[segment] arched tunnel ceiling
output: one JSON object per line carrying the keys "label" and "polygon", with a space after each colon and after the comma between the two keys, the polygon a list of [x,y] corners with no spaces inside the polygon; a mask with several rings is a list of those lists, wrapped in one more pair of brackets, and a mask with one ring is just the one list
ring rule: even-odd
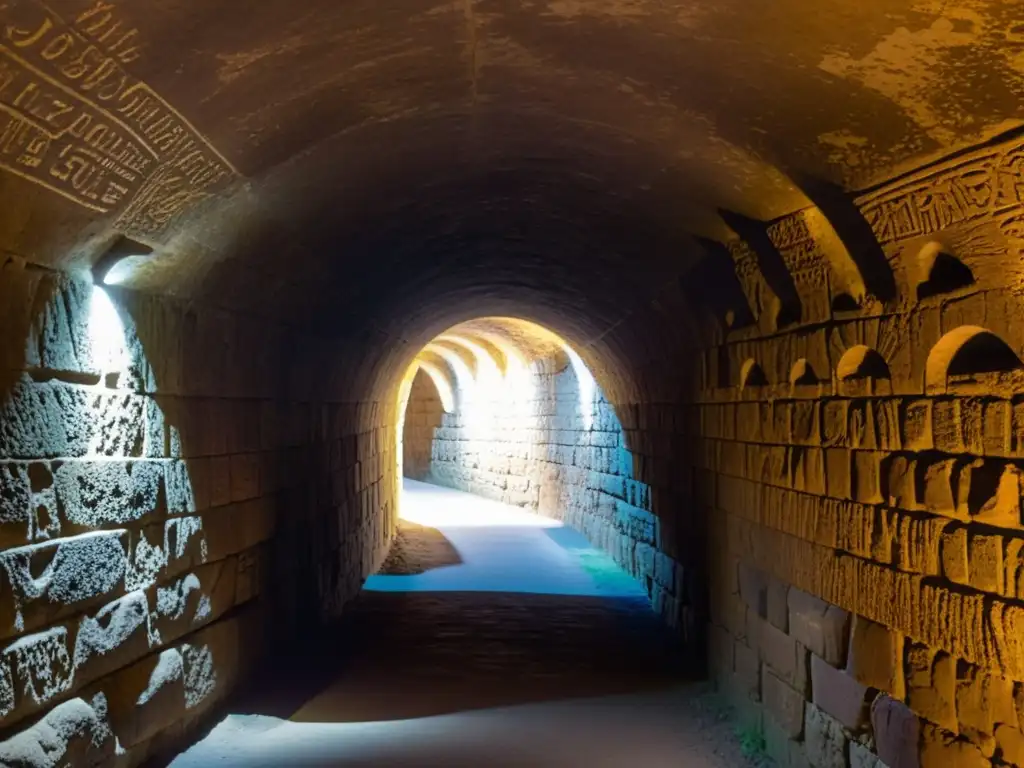
{"label": "arched tunnel ceiling", "polygon": [[[541,323],[567,312],[578,319],[577,337],[601,332],[578,318],[619,316],[703,255],[693,236],[724,240],[732,235],[720,211],[766,221],[810,205],[814,190],[859,191],[921,163],[1017,127],[1024,116],[1024,28],[1018,4],[1007,0],[688,0],[682,3],[647,0],[456,0],[378,0],[239,3],[226,0],[156,0],[142,4],[93,0],[0,0],[4,37],[0,96],[10,123],[29,137],[13,149],[11,127],[2,159],[0,237],[27,260],[61,268],[90,261],[120,232],[156,247],[156,254],[130,285],[343,325],[357,316],[401,334],[426,300],[442,307],[477,302],[479,314],[510,314],[525,301]],[[46,157],[32,166],[32,130],[47,138]],[[91,158],[106,170],[90,180],[75,175]],[[435,318],[424,339],[462,318]],[[134,138],[141,162],[125,153]]]}

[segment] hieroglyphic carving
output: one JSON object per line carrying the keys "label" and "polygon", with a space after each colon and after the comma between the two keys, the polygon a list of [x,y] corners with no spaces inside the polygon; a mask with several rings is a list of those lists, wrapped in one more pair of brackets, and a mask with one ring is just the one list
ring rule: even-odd
{"label": "hieroglyphic carving", "polygon": [[905,183],[889,186],[859,198],[857,203],[881,244],[885,244],[908,238],[935,233],[949,227],[990,216],[1007,236],[1024,240],[1024,144],[1018,141],[1014,144],[988,149],[974,155],[940,164]]}
{"label": "hieroglyphic carving", "polygon": [[0,167],[96,212],[119,212],[117,226],[129,234],[150,238],[159,237],[176,217],[237,174],[230,164],[173,108],[144,83],[132,77],[123,67],[143,53],[137,30],[125,28],[114,15],[112,3],[97,0],[69,24],[33,0],[14,0],[4,5],[0,50]]}
{"label": "hieroglyphic carving", "polygon": [[830,269],[828,261],[818,244],[808,224],[805,210],[773,221],[767,228],[767,234],[780,255],[791,276],[803,307],[803,321],[823,320],[830,317],[829,300]]}
{"label": "hieroglyphic carving", "polygon": [[736,275],[749,306],[764,330],[776,330],[766,324],[774,322],[773,314],[777,309],[779,301],[765,280],[757,259],[756,253],[742,240],[733,240],[725,245],[733,261]]}

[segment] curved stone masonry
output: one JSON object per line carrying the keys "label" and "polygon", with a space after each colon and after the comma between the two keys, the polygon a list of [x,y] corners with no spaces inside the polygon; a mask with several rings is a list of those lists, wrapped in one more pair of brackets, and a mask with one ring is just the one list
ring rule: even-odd
{"label": "curved stone masonry", "polygon": [[[1024,154],[1020,131],[1019,23],[1011,3],[919,4],[906,13],[880,13],[876,3],[784,1],[773,14],[753,15],[748,2],[537,4],[472,3],[395,13],[389,5],[310,3],[308,18],[272,1],[225,21],[221,5],[182,0],[143,12],[126,3],[17,0],[0,8],[0,250],[0,756],[28,765],[133,765],[182,742],[274,642],[296,644],[338,614],[384,557],[394,533],[399,475],[398,436],[409,366],[438,334],[475,317],[521,317],[552,329],[578,351],[618,420],[636,484],[647,488],[659,553],[691,577],[689,655],[703,658],[779,763],[833,768],[1024,765],[1021,550]],[[126,233],[155,251],[121,288],[97,289],[81,274]],[[443,339],[419,359],[441,372],[469,351]]]}

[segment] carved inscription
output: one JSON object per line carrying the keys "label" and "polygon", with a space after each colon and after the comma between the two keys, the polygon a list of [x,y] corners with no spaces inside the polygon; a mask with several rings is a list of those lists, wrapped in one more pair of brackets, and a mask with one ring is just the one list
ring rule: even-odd
{"label": "carved inscription", "polygon": [[207,197],[237,174],[235,170],[177,111],[122,67],[144,54],[137,31],[117,20],[111,3],[97,0],[69,23],[32,0],[15,0],[4,5],[0,45],[0,167],[94,211],[119,213],[117,227],[142,237],[158,237],[181,212]]}
{"label": "carved inscription", "polygon": [[940,231],[948,227],[991,216],[1004,234],[1024,241],[1024,145],[1018,144],[1010,147],[994,148],[969,158],[945,163],[931,171],[910,181],[861,198],[858,202],[866,219],[882,244]]}
{"label": "carved inscription", "polygon": [[828,273],[828,265],[815,240],[804,218],[805,214],[801,212],[777,220],[768,227],[768,235],[778,250],[798,287],[821,287],[827,285]]}

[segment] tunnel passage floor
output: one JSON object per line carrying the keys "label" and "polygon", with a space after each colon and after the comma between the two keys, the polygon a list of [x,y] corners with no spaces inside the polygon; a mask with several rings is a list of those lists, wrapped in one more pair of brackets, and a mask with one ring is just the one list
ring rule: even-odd
{"label": "tunnel passage floor", "polygon": [[[205,739],[171,763],[176,768],[269,766],[672,766],[676,768],[740,768],[751,763],[741,755],[731,724],[702,685],[685,682],[677,646],[655,617],[640,586],[572,529],[522,510],[455,491],[406,480],[400,535],[380,573],[369,579],[347,618],[339,669],[320,673],[319,691],[292,707],[253,705],[234,709]],[[274,699],[273,685],[263,695]]]}

